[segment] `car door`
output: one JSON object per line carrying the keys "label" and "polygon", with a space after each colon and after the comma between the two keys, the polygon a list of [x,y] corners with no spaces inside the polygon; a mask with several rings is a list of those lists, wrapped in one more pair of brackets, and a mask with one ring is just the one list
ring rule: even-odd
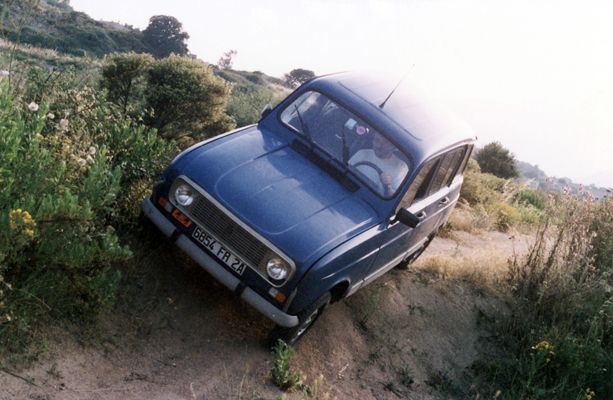
{"label": "car door", "polygon": [[[381,231],[382,241],[379,251],[375,260],[365,279],[365,284],[369,283],[386,272],[404,259],[408,250],[415,242],[414,238],[424,223],[430,224],[430,218],[427,217],[428,209],[422,214],[424,217],[419,225],[415,228],[411,228],[404,224],[394,221],[388,221],[380,227]],[[414,198],[421,193],[426,193],[439,165],[441,158],[437,157],[424,165],[412,183],[403,197],[401,203],[411,204],[409,198]]]}
{"label": "car door", "polygon": [[450,184],[464,162],[467,151],[467,147],[461,147],[434,158],[425,163],[418,174],[409,187],[397,208],[397,212],[402,207],[417,216],[421,221],[417,227],[411,228],[404,224],[393,220],[389,222],[383,234],[383,241],[376,259],[365,281],[365,285],[380,276],[399,263],[406,257],[422,245],[427,239],[440,226],[442,219],[446,219],[459,194],[459,184],[456,190],[451,191]]}

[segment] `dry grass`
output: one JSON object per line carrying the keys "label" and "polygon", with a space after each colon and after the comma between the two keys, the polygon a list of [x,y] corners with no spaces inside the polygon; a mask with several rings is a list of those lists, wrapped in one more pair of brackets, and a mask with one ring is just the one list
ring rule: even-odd
{"label": "dry grass", "polygon": [[418,270],[432,274],[443,280],[449,280],[462,281],[468,283],[477,290],[493,294],[501,294],[507,286],[509,275],[510,258],[508,254],[494,247],[488,249],[476,251],[470,255],[466,256],[446,255],[440,254],[425,258],[415,263],[413,267]]}
{"label": "dry grass", "polygon": [[446,224],[447,231],[456,230],[472,233],[477,233],[481,231],[491,231],[496,230],[496,221],[495,217],[491,216],[483,206],[478,206],[474,209],[466,204],[458,203],[451,214]]}

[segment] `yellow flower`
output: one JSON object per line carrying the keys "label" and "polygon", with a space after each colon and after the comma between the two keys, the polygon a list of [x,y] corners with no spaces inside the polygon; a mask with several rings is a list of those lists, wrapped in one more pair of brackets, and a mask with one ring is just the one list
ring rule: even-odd
{"label": "yellow flower", "polygon": [[34,235],[34,231],[30,229],[26,229],[28,228],[25,229],[21,231],[22,233],[27,235],[31,237],[35,236]]}

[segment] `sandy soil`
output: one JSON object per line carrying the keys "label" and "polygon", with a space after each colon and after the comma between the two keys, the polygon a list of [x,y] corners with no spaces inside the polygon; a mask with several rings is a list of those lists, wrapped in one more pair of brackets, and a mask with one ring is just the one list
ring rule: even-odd
{"label": "sandy soil", "polygon": [[[0,399],[169,399],[278,399],[305,399],[302,393],[281,391],[272,384],[269,377],[273,357],[264,342],[273,325],[244,303],[233,298],[230,293],[170,245],[163,243],[137,264],[148,266],[130,276],[130,290],[101,325],[84,334],[75,334],[69,326],[54,326],[45,334],[49,348],[30,369],[15,370],[7,366],[0,374]],[[294,370],[301,372],[309,385],[320,375],[324,378],[318,390],[318,398],[357,399],[433,399],[442,388],[448,393],[466,393],[470,387],[474,362],[490,351],[493,320],[504,311],[504,304],[497,299],[485,297],[465,284],[440,280],[416,270],[393,271],[348,299],[331,306],[309,333],[297,346],[290,362]],[[508,234],[490,232],[477,236],[455,231],[452,238],[437,238],[422,258],[440,254],[465,254],[491,247],[508,254],[525,251],[529,238],[519,235],[510,240]]]}

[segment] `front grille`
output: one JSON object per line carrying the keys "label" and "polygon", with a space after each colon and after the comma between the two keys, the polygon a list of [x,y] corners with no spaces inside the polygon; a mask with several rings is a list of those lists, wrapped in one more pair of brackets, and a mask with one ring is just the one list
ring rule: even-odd
{"label": "front grille", "polygon": [[199,196],[196,201],[191,210],[191,215],[196,222],[201,225],[229,247],[254,267],[259,267],[264,261],[268,248],[244,228],[228,216],[205,197]]}

